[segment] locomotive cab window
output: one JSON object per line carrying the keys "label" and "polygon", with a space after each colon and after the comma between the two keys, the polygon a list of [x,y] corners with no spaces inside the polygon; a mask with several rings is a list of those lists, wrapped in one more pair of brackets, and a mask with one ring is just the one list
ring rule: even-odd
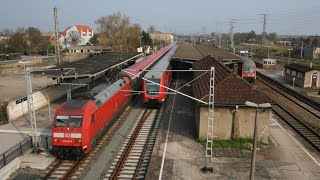
{"label": "locomotive cab window", "polygon": [[57,114],[56,119],[55,125],[58,127],[81,127],[82,125],[83,116],[68,116],[62,115],[58,115]]}
{"label": "locomotive cab window", "polygon": [[244,71],[243,69],[244,73],[253,73],[254,72],[254,68],[252,67],[244,67]]}
{"label": "locomotive cab window", "polygon": [[[160,84],[160,79],[150,79],[148,80],[153,81],[151,82],[146,82],[146,91],[148,95],[155,95],[159,94],[159,91],[160,87],[161,86],[157,85]],[[152,82],[158,83],[158,84],[156,84],[152,83]]]}

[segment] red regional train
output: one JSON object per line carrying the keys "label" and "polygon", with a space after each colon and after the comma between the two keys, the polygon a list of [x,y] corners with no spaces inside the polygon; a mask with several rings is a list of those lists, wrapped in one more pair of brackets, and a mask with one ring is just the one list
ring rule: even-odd
{"label": "red regional train", "polygon": [[239,63],[238,64],[238,74],[244,79],[249,82],[255,82],[256,78],[256,65],[254,61],[250,59],[242,57],[242,61]]}
{"label": "red regional train", "polygon": [[140,81],[135,81],[143,71],[147,69],[174,46],[172,45],[168,45],[144,59],[133,65],[127,68],[126,72],[130,71],[132,72],[122,74],[120,78],[111,84],[101,84],[92,89],[91,92],[92,98],[84,99],[72,99],[58,106],[55,113],[55,116],[52,128],[52,146],[51,153],[56,157],[66,159],[70,159],[79,158],[90,152],[100,138],[107,130],[114,120],[119,116],[122,111],[128,104],[131,101],[132,87]]}
{"label": "red regional train", "polygon": [[142,80],[142,99],[144,103],[147,107],[159,107],[165,100],[168,89],[163,87],[164,86],[169,87],[171,83],[172,77],[172,71],[165,71],[167,70],[171,70],[171,68],[170,61],[178,46],[176,44],[172,49],[157,62],[144,76],[145,80],[146,79],[150,81]]}

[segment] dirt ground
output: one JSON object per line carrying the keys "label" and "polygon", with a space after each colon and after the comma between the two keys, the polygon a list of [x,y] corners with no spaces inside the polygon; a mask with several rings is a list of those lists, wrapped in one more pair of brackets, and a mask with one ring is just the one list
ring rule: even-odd
{"label": "dirt ground", "polygon": [[[8,76],[1,75],[0,78],[0,105],[5,101],[9,101],[14,100],[21,97],[26,96],[26,89],[25,78],[24,76],[12,75]],[[33,91],[35,91],[45,87],[51,84],[53,84],[56,82],[51,79],[43,77],[32,77],[32,83]]]}

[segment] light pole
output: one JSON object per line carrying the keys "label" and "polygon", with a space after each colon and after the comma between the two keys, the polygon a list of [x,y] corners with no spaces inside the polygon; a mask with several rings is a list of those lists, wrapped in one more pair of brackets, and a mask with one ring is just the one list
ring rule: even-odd
{"label": "light pole", "polygon": [[268,50],[268,59],[270,59],[269,52],[269,50],[270,46],[267,46]]}
{"label": "light pole", "polygon": [[142,47],[142,40],[143,36],[140,36],[140,47]]}
{"label": "light pole", "polygon": [[294,50],[292,49],[288,49],[289,53],[288,65],[289,63],[290,65],[290,54],[291,50]]}
{"label": "light pole", "polygon": [[255,167],[256,155],[257,137],[257,122],[258,112],[259,108],[269,108],[272,106],[269,103],[257,104],[254,103],[249,101],[246,101],[245,104],[246,105],[250,107],[255,107],[256,109],[254,125],[254,132],[253,145],[252,156],[250,172],[250,180],[253,180],[254,178]]}

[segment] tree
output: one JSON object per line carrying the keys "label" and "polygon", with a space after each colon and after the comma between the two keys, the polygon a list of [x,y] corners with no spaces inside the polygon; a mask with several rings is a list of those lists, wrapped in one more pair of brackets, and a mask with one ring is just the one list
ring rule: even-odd
{"label": "tree", "polygon": [[139,38],[141,30],[140,25],[136,24],[131,25],[130,22],[130,18],[127,16],[118,12],[108,16],[103,16],[97,19],[95,22],[98,26],[98,30],[100,33],[99,37],[99,41],[101,45],[111,47],[112,50],[117,51],[134,51],[137,46],[138,48],[140,39]]}
{"label": "tree", "polygon": [[13,35],[9,38],[8,43],[8,47],[9,51],[7,52],[16,53],[21,53],[28,54],[29,52],[28,37],[26,36],[24,28],[19,27]]}
{"label": "tree", "polygon": [[42,39],[41,38],[41,33],[39,29],[34,27],[30,27],[28,28],[27,28],[25,32],[28,37],[30,48],[31,53],[35,53],[39,52],[40,46],[39,48]]}
{"label": "tree", "polygon": [[77,45],[82,41],[81,36],[78,31],[70,31],[68,34],[67,38],[66,36],[67,43],[72,45],[75,46]]}
{"label": "tree", "polygon": [[89,44],[95,45],[99,44],[98,35],[99,34],[94,34],[89,40]]}
{"label": "tree", "polygon": [[266,40],[267,39],[271,42],[276,42],[277,40],[277,34],[275,33],[271,33],[267,34]]}
{"label": "tree", "polygon": [[143,30],[141,34],[142,38],[142,44],[145,45],[152,45],[152,39],[150,37],[149,33],[147,33],[144,31]]}
{"label": "tree", "polygon": [[247,41],[249,42],[253,42],[256,41],[257,36],[255,32],[255,30],[254,32],[253,30],[249,32],[247,37]]}
{"label": "tree", "polygon": [[149,26],[151,27],[148,27],[147,31],[148,33],[152,33],[156,32],[156,30],[154,26]]}

